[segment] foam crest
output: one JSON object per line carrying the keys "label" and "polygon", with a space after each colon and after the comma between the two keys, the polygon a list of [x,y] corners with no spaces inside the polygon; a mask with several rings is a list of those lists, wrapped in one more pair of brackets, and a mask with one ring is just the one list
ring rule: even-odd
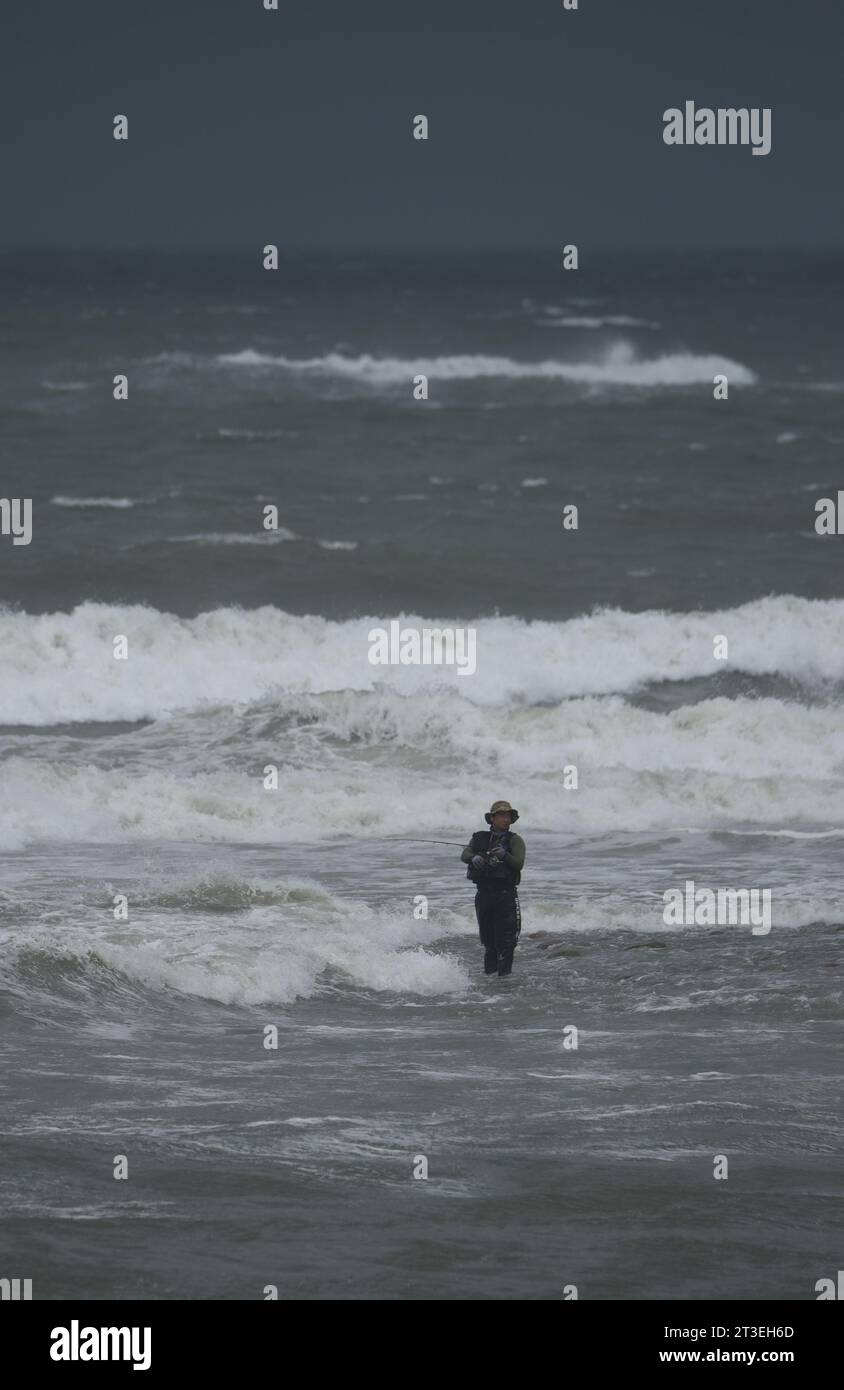
{"label": "foam crest", "polygon": [[[215,609],[188,620],[144,606],[82,604],[71,612],[37,615],[0,611],[0,723],[33,725],[90,720],[139,720],[220,704],[251,703],[290,693],[391,689],[405,695],[436,695],[448,689],[473,707],[553,703],[578,696],[629,693],[655,682],[684,681],[735,670],[758,676],[779,674],[809,685],[844,681],[844,601],[782,597],[762,599],[731,610],[709,613],[626,612],[612,608],[560,622],[499,618],[464,619],[399,616],[403,628],[473,626],[477,633],[477,671],[461,676],[454,666],[371,665],[368,633],[391,619],[370,617],[344,621],[288,614],[273,607]],[[730,638],[730,661],[715,660],[712,642],[717,633]],[[129,637],[129,661],[115,661],[112,645],[117,634]]]}
{"label": "foam crest", "polygon": [[294,374],[344,379],[372,387],[406,385],[417,373],[439,380],[473,380],[487,378],[558,381],[587,386],[679,387],[710,383],[716,374],[726,373],[734,384],[753,385],[758,378],[753,370],[728,358],[712,354],[677,352],[642,358],[631,344],[621,340],[593,360],[568,362],[550,358],[529,363],[508,357],[479,354],[444,355],[430,358],[402,358],[364,354],[354,357],[335,352],[303,359],[263,352],[252,348],[220,355],[215,359],[220,365],[242,368],[276,368]]}
{"label": "foam crest", "polygon": [[[24,965],[30,985],[52,980],[62,964],[87,981],[93,992],[100,982],[113,987],[115,972],[125,988],[138,985],[157,991],[175,991],[230,1005],[284,1004],[340,986],[425,996],[461,992],[470,983],[462,966],[448,951],[430,949],[461,926],[454,914],[444,910],[427,921],[416,921],[408,910],[374,909],[358,899],[339,899],[313,881],[290,879],[275,884],[208,880],[165,886],[158,902],[154,892],[136,902],[131,921],[116,929],[105,914],[82,925],[66,924],[60,933],[27,931],[7,938],[3,948],[6,963]],[[217,919],[196,911],[197,895],[218,900],[221,887],[236,909]],[[271,896],[273,905],[240,909],[244,900]]]}

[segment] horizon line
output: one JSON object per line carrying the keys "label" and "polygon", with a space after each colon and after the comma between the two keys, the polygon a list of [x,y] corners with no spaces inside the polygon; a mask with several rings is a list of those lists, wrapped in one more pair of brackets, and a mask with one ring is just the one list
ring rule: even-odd
{"label": "horizon line", "polygon": [[[279,257],[317,255],[346,256],[422,256],[561,255],[563,243],[554,246],[520,245],[472,247],[464,245],[410,246],[311,246],[299,245],[279,246]],[[228,256],[261,255],[262,247],[231,246],[201,247],[151,245],[143,246],[84,245],[40,243],[0,246],[0,256],[33,255],[58,252],[64,254],[137,255]],[[809,255],[844,255],[844,244],[810,247],[790,244],[762,247],[741,244],[725,245],[650,246],[592,245],[587,253],[591,255],[703,255],[734,254],[763,256],[788,254]],[[575,243],[583,255],[583,243]]]}

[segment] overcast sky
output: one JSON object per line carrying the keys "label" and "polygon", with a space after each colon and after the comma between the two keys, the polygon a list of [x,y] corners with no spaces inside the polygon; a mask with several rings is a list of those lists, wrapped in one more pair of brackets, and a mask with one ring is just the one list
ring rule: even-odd
{"label": "overcast sky", "polygon": [[[271,241],[290,249],[551,249],[569,241],[593,248],[840,247],[844,238],[842,82],[844,6],[836,0],[582,0],[578,12],[565,12],[562,0],[279,0],[279,12],[265,12],[261,0],[4,0],[0,22],[0,131],[2,175],[1,249],[29,246],[240,249]],[[662,142],[662,112],[690,99],[700,106],[772,107],[772,152],[761,158],[746,148],[671,148]],[[428,143],[412,140],[411,118],[421,112],[431,121]],[[129,142],[112,140],[112,119],[117,112],[129,116]]]}

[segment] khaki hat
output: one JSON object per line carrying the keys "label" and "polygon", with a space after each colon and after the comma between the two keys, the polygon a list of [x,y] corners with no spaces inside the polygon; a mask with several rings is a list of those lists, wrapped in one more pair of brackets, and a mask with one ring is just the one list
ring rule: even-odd
{"label": "khaki hat", "polygon": [[485,814],[485,819],[488,824],[491,824],[493,815],[499,812],[510,812],[512,824],[520,817],[518,811],[511,807],[510,803],[505,800],[494,801],[489,812]]}

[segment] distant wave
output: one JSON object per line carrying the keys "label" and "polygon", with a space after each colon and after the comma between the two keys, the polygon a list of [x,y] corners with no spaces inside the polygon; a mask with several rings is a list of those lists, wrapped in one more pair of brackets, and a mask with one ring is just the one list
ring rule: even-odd
{"label": "distant wave", "polygon": [[[181,536],[169,537],[168,542],[172,544],[192,544],[210,547],[247,545],[258,546],[269,546],[290,541],[309,539],[280,526],[276,531],[236,532],[214,532],[190,534]],[[313,543],[323,549],[335,551],[351,551],[358,548],[358,542],[354,541],[321,539],[316,538]]]}
{"label": "distant wave", "polygon": [[73,508],[108,508],[123,509],[133,507],[137,504],[135,500],[127,498],[97,497],[75,497],[58,495],[51,498],[52,505]]}
{"label": "distant wave", "polygon": [[201,434],[196,437],[201,440],[211,439],[220,440],[241,440],[246,442],[269,441],[284,438],[298,438],[300,432],[293,430],[263,430],[257,429],[220,427],[210,436]]}
{"label": "distant wave", "polygon": [[536,325],[542,327],[599,329],[605,327],[625,327],[646,328],[652,330],[662,327],[658,322],[640,319],[625,315],[617,315],[597,316],[553,314],[548,311],[548,317],[534,320]]}
{"label": "distant wave", "polygon": [[683,386],[710,383],[716,374],[725,373],[736,385],[751,385],[758,379],[751,369],[724,357],[683,352],[641,359],[630,344],[619,342],[594,361],[569,362],[554,360],[522,363],[511,358],[471,354],[412,359],[366,355],[350,357],[335,352],[304,360],[249,349],[220,355],[215,359],[219,364],[242,368],[277,368],[293,373],[348,379],[372,386],[406,384],[414,375],[424,374],[433,379],[466,380],[487,378],[557,380],[576,384],[638,387]]}
{"label": "distant wave", "polygon": [[216,532],[190,534],[168,538],[170,543],[188,544],[189,543],[210,546],[248,545],[265,546],[300,539],[297,534],[283,527],[273,531],[260,531],[243,533],[233,532],[222,533]]}

